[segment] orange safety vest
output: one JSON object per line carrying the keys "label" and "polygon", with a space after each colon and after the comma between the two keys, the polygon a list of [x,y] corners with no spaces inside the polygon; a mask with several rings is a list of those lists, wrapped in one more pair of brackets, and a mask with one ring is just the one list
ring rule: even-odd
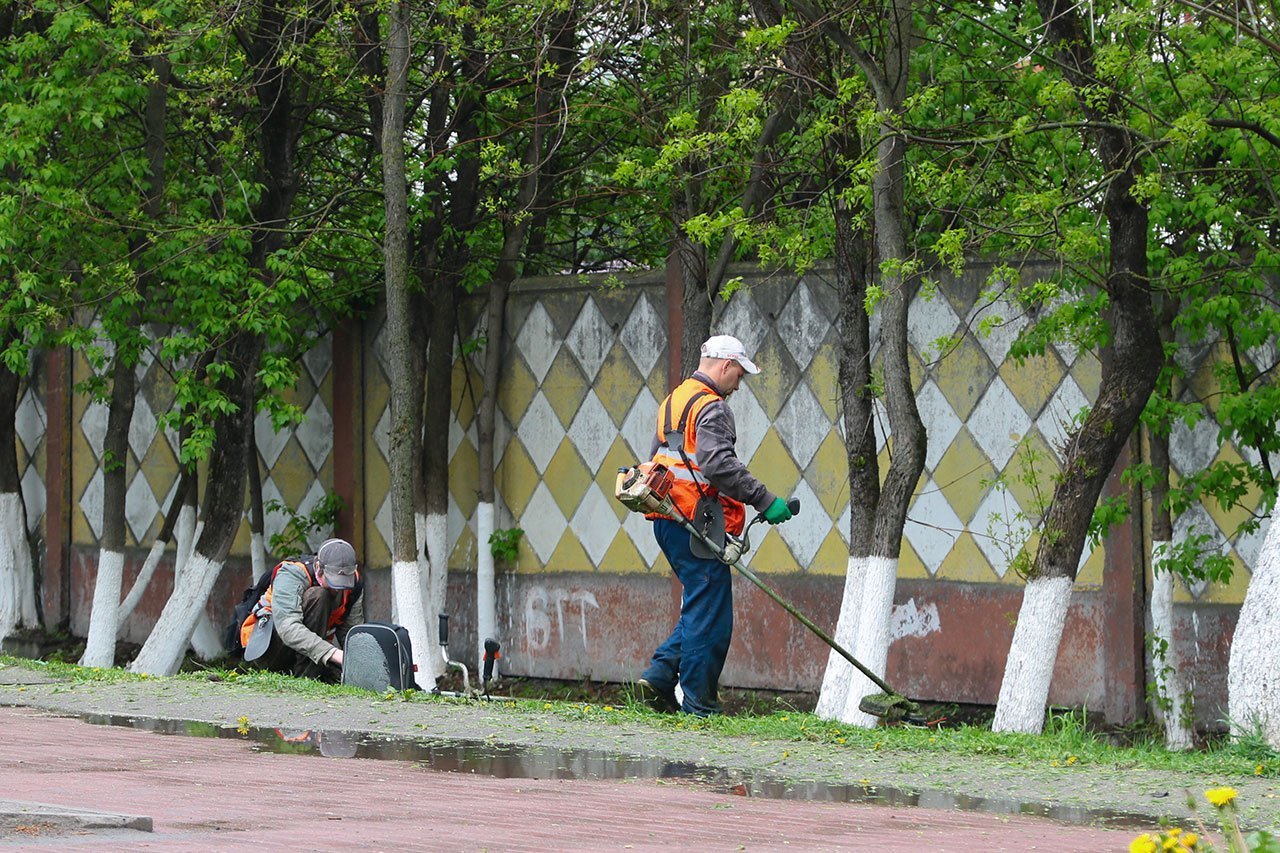
{"label": "orange safety vest", "polygon": [[[271,584],[241,625],[240,634],[242,647],[247,647],[261,614],[270,613],[275,577],[287,563],[303,568],[308,582],[308,587],[318,583],[312,564],[301,560],[283,560],[273,570]],[[342,591],[341,601],[331,610],[326,633],[331,637],[345,615],[353,594],[362,588],[358,568],[355,574],[356,585],[349,589]]]}
{"label": "orange safety vest", "polygon": [[[745,518],[745,507],[743,503],[721,493],[705,479],[698,466],[696,456],[696,425],[698,417],[704,407],[711,402],[723,400],[722,396],[704,382],[694,378],[688,378],[676,388],[658,408],[657,431],[660,444],[652,460],[668,467],[675,477],[670,494],[676,507],[686,520],[694,519],[697,502],[703,496],[719,498],[724,510],[726,532],[736,536],[742,534]],[[673,430],[684,433],[684,454],[679,448],[666,446],[666,435]],[[646,518],[662,518],[667,517],[651,512]]]}

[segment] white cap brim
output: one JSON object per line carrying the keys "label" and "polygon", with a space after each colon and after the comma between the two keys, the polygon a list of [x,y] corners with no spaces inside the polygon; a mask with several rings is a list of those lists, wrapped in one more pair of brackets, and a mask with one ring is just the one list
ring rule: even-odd
{"label": "white cap brim", "polygon": [[754,375],[760,373],[760,369],[749,359],[744,356],[739,356],[734,359],[745,369],[748,374]]}

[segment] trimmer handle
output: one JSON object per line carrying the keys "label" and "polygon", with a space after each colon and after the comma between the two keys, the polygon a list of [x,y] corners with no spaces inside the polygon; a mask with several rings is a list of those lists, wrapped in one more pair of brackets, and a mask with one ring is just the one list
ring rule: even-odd
{"label": "trimmer handle", "polygon": [[800,511],[800,500],[796,497],[792,497],[785,503],[792,514],[794,516],[798,515]]}

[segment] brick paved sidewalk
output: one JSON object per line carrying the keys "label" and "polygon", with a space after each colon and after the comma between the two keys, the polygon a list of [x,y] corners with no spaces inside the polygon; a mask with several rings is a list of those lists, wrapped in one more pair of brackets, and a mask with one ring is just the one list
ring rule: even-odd
{"label": "brick paved sidewalk", "polygon": [[261,849],[263,845],[293,850],[685,850],[1065,851],[1126,850],[1134,831],[1073,827],[1038,819],[924,809],[743,798],[692,784],[647,780],[611,781],[498,779],[472,774],[435,772],[404,762],[255,752],[249,742],[156,734],[90,724],[29,709],[0,707],[0,791],[13,800],[152,817],[153,833],[61,835],[43,838],[35,834],[0,836],[0,844],[36,849]]}

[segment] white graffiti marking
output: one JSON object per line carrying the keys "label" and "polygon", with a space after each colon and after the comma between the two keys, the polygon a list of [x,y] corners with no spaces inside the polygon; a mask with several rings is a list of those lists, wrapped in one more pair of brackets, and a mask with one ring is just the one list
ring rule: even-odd
{"label": "white graffiti marking", "polygon": [[597,600],[592,592],[580,589],[574,590],[533,586],[526,590],[524,597],[524,615],[526,643],[531,650],[538,651],[546,648],[552,640],[553,632],[560,643],[564,643],[565,635],[566,607],[578,609],[578,625],[584,650],[588,646],[587,611],[589,607],[599,609]]}
{"label": "white graffiti marking", "polygon": [[930,603],[922,608],[918,608],[913,598],[902,605],[893,606],[891,618],[891,639],[895,640],[905,637],[922,637],[941,630],[939,614],[936,604]]}

